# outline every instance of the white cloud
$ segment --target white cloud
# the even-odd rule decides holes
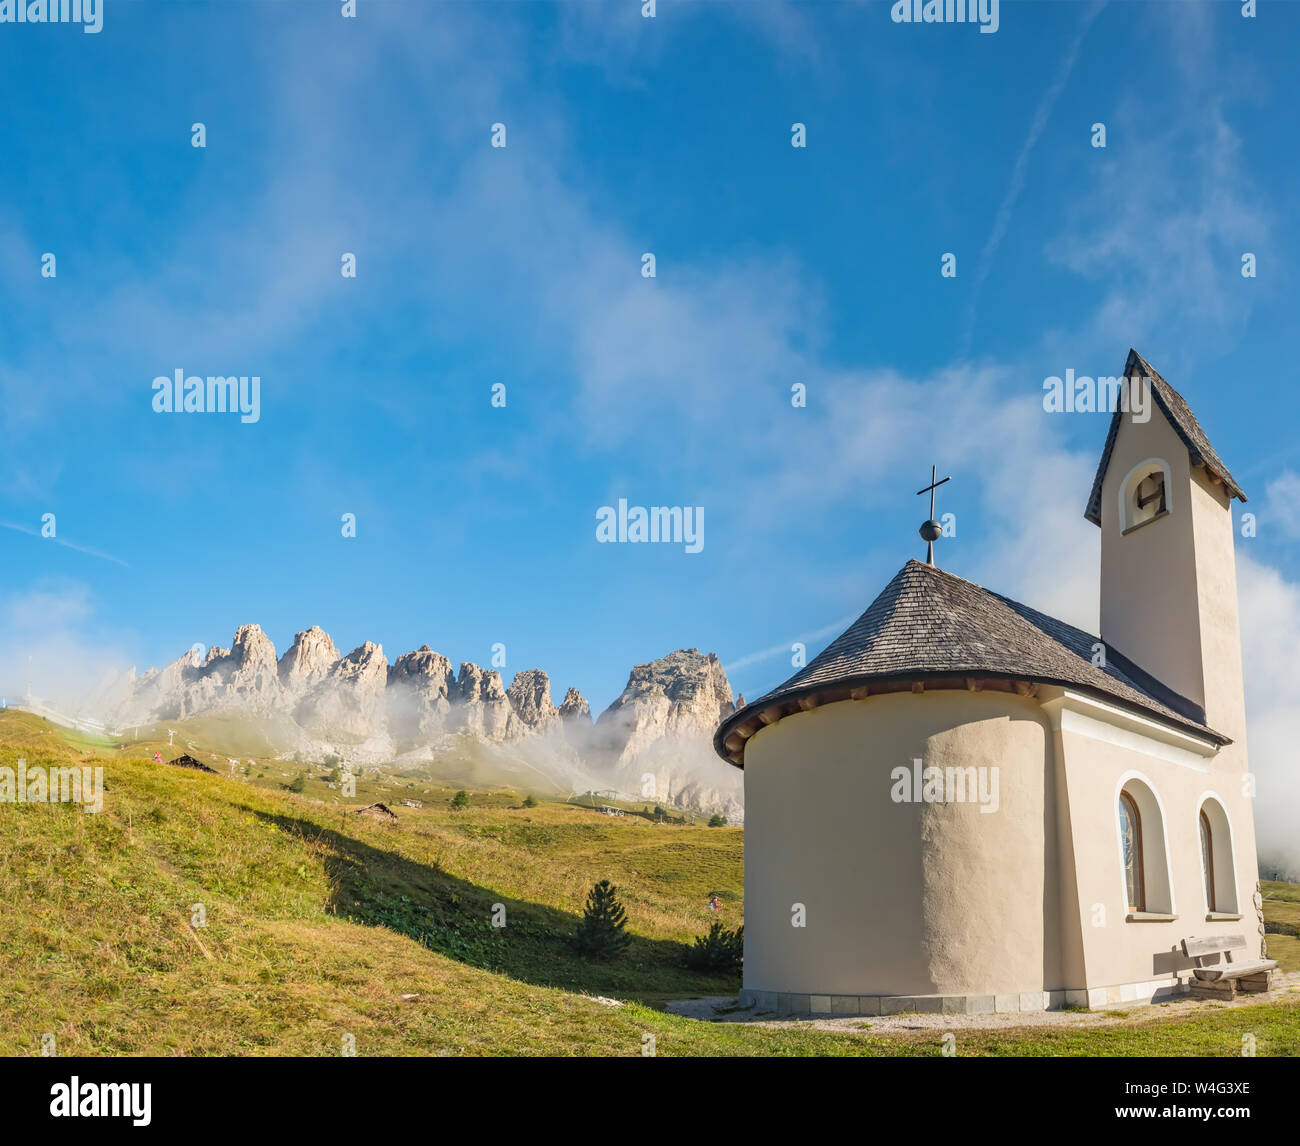
[[[1266,530],[1276,530],[1289,540],[1300,540],[1300,474],[1287,470],[1269,482],[1266,488],[1266,498],[1261,527]]]
[[[43,579],[16,593],[0,598],[0,695],[14,701],[24,693],[29,680],[34,694],[67,714],[93,710],[94,702],[113,678],[130,667],[131,660],[124,650],[125,638],[102,627],[96,620],[93,594],[85,584],[61,579]]]
[[[1296,735],[1300,714],[1300,675],[1296,671],[1296,649],[1300,631],[1300,585],[1286,580],[1279,571],[1263,564],[1238,549],[1237,561],[1244,670],[1246,684],[1248,753],[1258,785],[1255,807],[1256,829],[1261,860],[1275,862],[1300,879],[1300,828],[1297,824],[1297,811],[1300,807],[1300,736]]]

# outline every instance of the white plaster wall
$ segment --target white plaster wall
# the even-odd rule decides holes
[[[1103,484],[1101,504],[1102,555],[1101,568],[1100,637],[1171,688],[1201,705],[1205,700],[1191,490],[1190,460],[1184,444],[1152,401],[1150,421],[1136,424],[1129,414],[1124,414]],[[1118,496],[1123,482],[1134,466],[1155,456],[1169,464],[1169,514],[1122,535]]]
[[[1189,971],[1191,964],[1179,951],[1180,940],[1193,936],[1244,934],[1251,943],[1258,929],[1251,902],[1257,877],[1249,801],[1237,791],[1225,791],[1223,762],[1209,760],[1202,771],[1127,747],[1087,737],[1066,727],[1061,736],[1069,807],[1075,830],[1077,897],[1087,988],[1141,981]],[[1154,825],[1143,816],[1144,844],[1149,886],[1154,882],[1153,860],[1166,854],[1174,920],[1167,922],[1128,922],[1118,824],[1117,793],[1129,777],[1147,784],[1159,799],[1166,840],[1155,839]],[[1243,921],[1209,921],[1207,917],[1201,858],[1198,813],[1205,794],[1214,792],[1231,822],[1235,889]]]
[[[1066,988],[1060,965],[1060,890],[1052,732],[1037,702],[1006,693],[938,690],[843,701],[787,717],[756,734],[746,745],[746,852],[745,987],[750,990],[833,995],[1007,994]],[[982,814],[977,804],[897,804],[890,799],[892,770],[917,758],[936,767],[998,767],[1000,810]],[[807,926],[792,927],[792,904],[805,905]]]

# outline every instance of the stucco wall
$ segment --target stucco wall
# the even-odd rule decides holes
[[[1181,939],[1193,936],[1243,934],[1252,942],[1257,928],[1252,901],[1257,873],[1250,805],[1224,761],[1210,759],[1203,771],[1154,757],[1148,753],[1097,739],[1066,728],[1061,734],[1068,799],[1073,823],[1091,826],[1075,833],[1077,897],[1087,988],[1147,980],[1190,970],[1191,964],[1178,950]],[[1161,911],[1171,908],[1177,919],[1169,922],[1128,922],[1117,812],[1118,791],[1125,782],[1147,785],[1159,801],[1164,839],[1149,815],[1142,815],[1148,885],[1158,880],[1157,865],[1167,865],[1172,903],[1149,905]],[[1230,826],[1233,880],[1240,921],[1207,919],[1198,819],[1201,803],[1209,794],[1218,799]],[[1229,841],[1219,841],[1226,857]]]
[[[746,916],[745,987],[750,990],[839,995],[908,995],[1029,992],[1062,988],[1060,894],[1052,738],[1049,722],[1035,701],[996,692],[930,691],[839,702],[792,715],[756,734],[746,746]],[[977,803],[896,803],[891,797],[892,769],[911,766],[916,757],[927,767],[998,768],[998,811],[984,814]],[[793,904],[806,906],[806,927],[792,927]]]
[[[1102,535],[1100,636],[1171,688],[1199,704],[1204,704],[1201,634],[1196,587],[1197,569],[1192,512],[1190,462],[1185,446],[1153,402],[1149,422],[1135,423],[1125,414],[1115,442],[1103,486],[1101,503]],[[1120,487],[1135,466],[1151,458],[1159,458],[1169,466],[1168,515],[1123,535],[1118,505]]]

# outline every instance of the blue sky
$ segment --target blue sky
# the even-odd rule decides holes
[[[238,623],[260,622],[282,652],[296,631],[320,623],[344,652],[371,638],[393,657],[426,642],[453,659],[488,663],[494,642],[507,646],[505,675],[536,666],[604,708],[634,665],[684,646],[717,652],[750,696],[785,678],[796,639],[817,651],[914,555],[931,462],[953,476],[938,504],[958,522],[938,561],[959,573],[1095,629],[1098,537],[1082,516],[1106,416],[1044,414],[1044,377],[1118,373],[1132,344],[1187,397],[1259,515],[1259,537],[1238,541],[1253,720],[1276,743],[1296,699],[1274,680],[1300,636],[1296,312],[1300,5],[1263,0],[1253,20],[1235,3],[1005,2],[996,35],[965,26],[892,24],[887,3],[660,0],[653,20],[632,0],[468,4],[360,0],[353,20],[334,2],[106,3],[103,31],[0,23],[0,519],[0,689],[16,693],[30,652],[37,691],[52,693],[75,676],[58,663],[162,665],[196,642],[227,644]],[[704,506],[705,548],[596,543],[595,512],[622,497],[635,504]],[[175,372],[260,376],[261,419],[154,413],[151,382]],[[57,539],[36,537],[44,513],[56,514]],[[357,255],[357,278],[339,275],[343,252]],[[1258,277],[1241,277],[1242,253],[1257,255]],[[943,253],[957,255],[957,278],[940,277]],[[57,278],[41,278],[43,253],[57,255]],[[342,514],[357,514],[357,537],[341,537]],[[1106,124],[1107,148],[1090,146],[1093,123]],[[807,408],[790,405],[794,382],[807,385]],[[806,124],[807,148],[791,147],[793,123]],[[507,147],[491,148],[492,124],[505,123]],[[642,253],[656,254],[657,277],[641,276]],[[194,122],[206,125],[207,148],[190,146]],[[506,384],[507,407],[491,406],[492,384]]]

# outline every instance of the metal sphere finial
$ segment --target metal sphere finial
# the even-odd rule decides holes
[[[930,518],[922,524],[919,531],[920,535],[927,543],[927,563],[933,566],[933,542],[942,536],[942,527],[938,521],[934,519],[935,488],[951,480],[950,476],[936,481],[937,467],[932,465],[932,480],[930,485],[918,491],[918,495],[930,492]]]

